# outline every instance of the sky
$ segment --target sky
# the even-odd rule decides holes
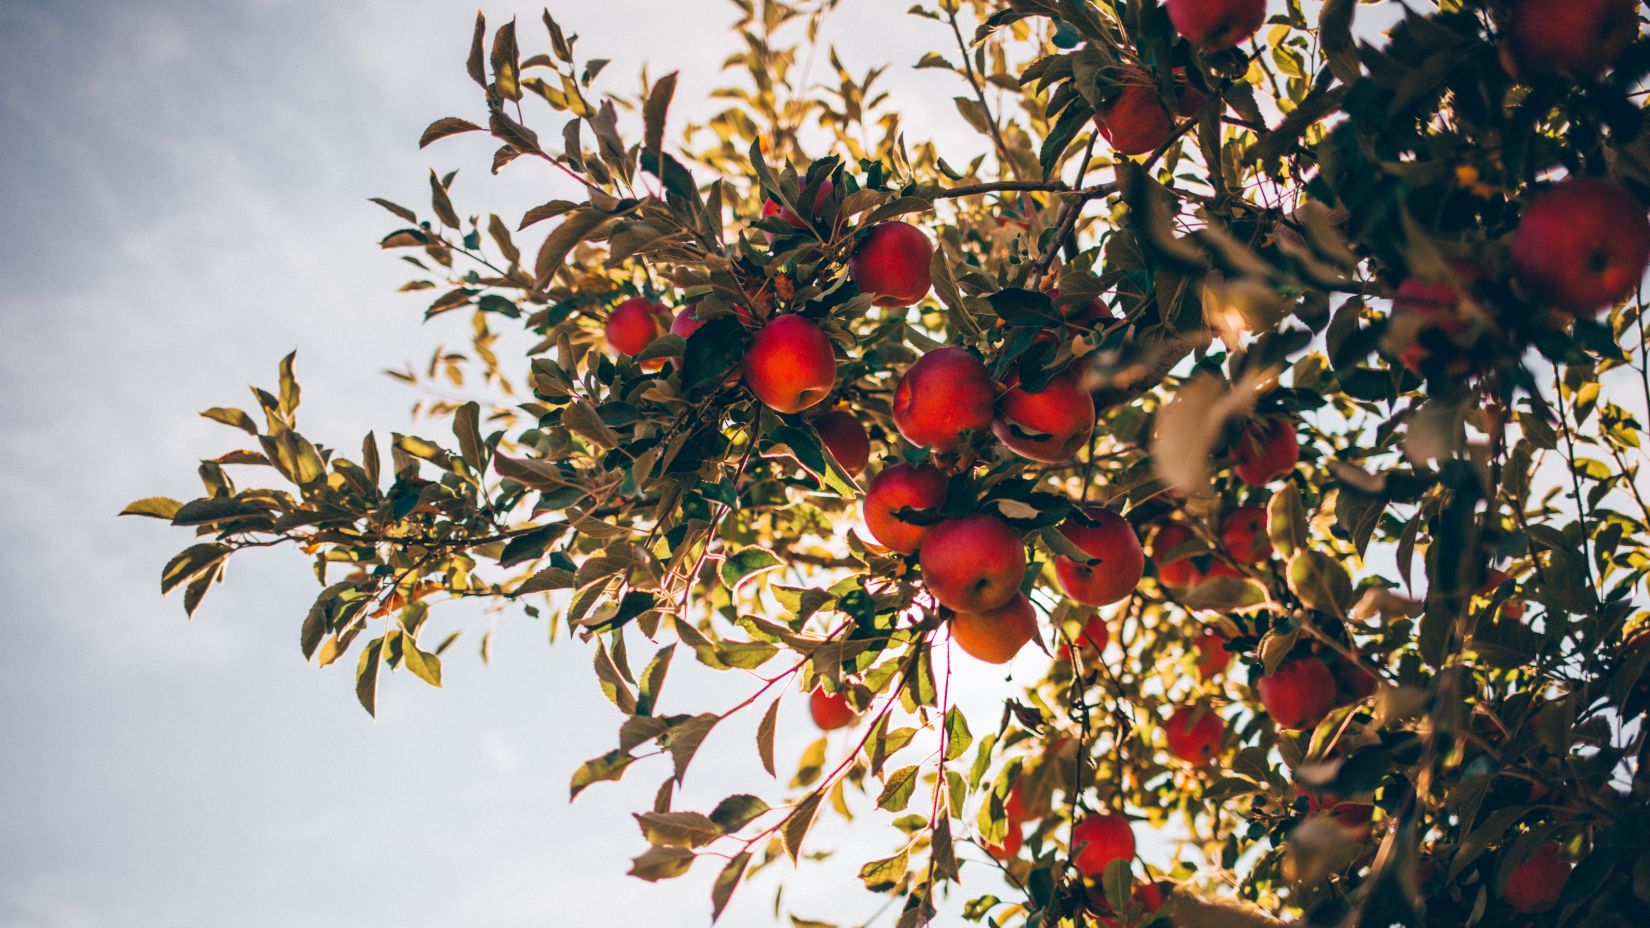
[[[192,622],[158,591],[159,566],[189,538],[160,522],[113,517],[135,497],[196,495],[195,461],[235,448],[237,433],[195,415],[209,405],[248,405],[247,384],[271,384],[278,358],[296,348],[306,435],[351,448],[365,431],[407,430],[414,395],[380,371],[423,361],[438,342],[461,343],[463,319],[420,323],[424,298],[394,294],[406,267],[375,245],[395,223],[367,197],[426,203],[428,170],[462,168],[454,191],[463,212],[521,209],[569,192],[548,170],[487,175],[491,146],[461,138],[420,153],[415,139],[434,117],[479,114],[481,101],[463,69],[475,7],[451,0],[104,0],[0,0],[0,200],[10,229],[0,259],[0,536],[6,540],[0,580],[12,593],[0,619],[0,928],[258,928],[262,926],[593,925],[624,917],[672,926],[708,923],[711,866],[657,886],[624,877],[630,857],[646,848],[628,813],[648,807],[664,769],[639,769],[568,804],[566,784],[576,765],[613,747],[619,715],[597,692],[584,646],[547,646],[545,625],[517,614],[498,619],[491,667],[476,658],[474,633],[447,658],[441,692],[398,674],[382,689],[377,721],[355,705],[350,668],[306,665],[297,647],[298,624],[317,589],[303,559],[272,553],[239,558]],[[725,2],[613,0],[553,5],[585,55],[613,58],[605,78],[629,91],[644,60],[655,74],[679,68],[678,108],[706,107],[734,16]],[[805,869],[786,891],[785,912],[857,923],[882,905],[852,877],[858,862],[887,853],[882,833],[818,828],[818,849],[847,848],[834,863]],[[889,0],[847,0],[827,28],[851,68],[911,63],[950,36]],[[752,718],[713,735],[683,790],[683,809],[744,788],[776,794],[756,765]],[[912,137],[972,138],[948,99],[960,91],[943,73],[895,68],[889,82]],[[686,673],[680,660],[672,683],[689,709],[733,704],[743,683]],[[735,927],[773,923],[773,882],[742,888],[722,922]],[[782,718],[779,755],[794,758],[812,735],[794,696]],[[520,15],[524,42],[543,42],[535,4],[487,3],[490,23]],[[487,619],[448,611],[436,619],[477,633]],[[987,704],[1001,679],[976,687]]]

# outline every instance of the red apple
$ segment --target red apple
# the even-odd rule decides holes
[[[780,413],[795,413],[817,404],[829,394],[836,378],[836,361],[831,341],[816,324],[798,315],[790,314],[773,318],[755,334],[744,356],[743,371],[746,384],[763,403]]]
[[[850,474],[856,476],[863,472],[867,465],[871,449],[869,438],[863,425],[850,413],[843,410],[831,410],[813,418],[812,423],[825,446],[841,466]]]
[[[1411,371],[1419,373],[1429,352],[1422,340],[1423,333],[1434,330],[1453,340],[1468,330],[1469,320],[1461,313],[1461,304],[1471,296],[1467,288],[1483,274],[1480,269],[1464,262],[1451,262],[1453,278],[1431,281],[1416,277],[1407,278],[1398,288],[1392,304],[1392,324],[1395,334],[1402,335],[1403,343],[1399,351],[1399,360]]]
[[[1098,298],[1091,299],[1085,302],[1061,305],[1059,287],[1048,289],[1046,295],[1070,327],[1089,328],[1101,321],[1115,319],[1114,315],[1108,306]]]
[[[1090,440],[1096,420],[1096,414],[1092,396],[1082,386],[1079,372],[1072,366],[1053,377],[1040,391],[1029,391],[1017,385],[1011,387],[999,400],[992,430],[1001,442],[1013,452],[1033,461],[1059,463],[1068,460]]]
[[[1246,429],[1233,450],[1234,472],[1242,481],[1254,486],[1263,486],[1293,470],[1299,459],[1300,449],[1293,423],[1284,417],[1275,417],[1268,420],[1253,423]]]
[[[1189,118],[1196,115],[1208,101],[1208,97],[1191,84],[1184,68],[1174,68],[1176,99],[1176,115]]]
[[[1514,911],[1527,914],[1547,911],[1557,902],[1571,874],[1572,866],[1560,856],[1560,846],[1550,843],[1536,850],[1532,855],[1511,869],[1502,890],[1502,897]]]
[[[1137,155],[1153,151],[1169,140],[1173,127],[1171,115],[1159,97],[1155,83],[1144,73],[1130,74],[1120,93],[1095,115],[1094,121],[1101,134],[1116,152],[1125,155]]]
[[[901,463],[881,470],[869,483],[862,507],[863,518],[872,536],[878,543],[899,553],[908,555],[916,552],[931,526],[914,524],[897,518],[894,513],[901,509],[933,510],[945,501],[948,480],[941,471],[927,465],[916,467]]]
[[[693,303],[679,310],[673,319],[669,327],[669,334],[676,335],[684,339],[690,338],[702,325],[696,314],[697,303]]]
[[[956,612],[982,612],[1002,606],[1017,594],[1026,570],[1025,548],[1019,535],[1005,522],[994,516],[979,514],[946,520],[934,526],[922,542],[919,558],[924,584],[938,602]]]
[[[1613,66],[1633,40],[1638,30],[1638,17],[1636,0],[1514,0],[1506,30],[1510,50],[1521,72],[1544,74],[1567,73],[1582,77],[1595,77]]]
[[[1194,536],[1190,528],[1182,522],[1170,522],[1160,527],[1153,538],[1152,555],[1159,581],[1166,586],[1184,589],[1194,587],[1202,583],[1205,577],[1189,555],[1167,560],[1170,552],[1191,540]]]
[[[1173,884],[1163,880],[1163,882],[1135,882],[1131,893],[1130,908],[1135,912],[1150,915],[1160,911]],[[1112,910],[1100,887],[1095,887],[1088,890],[1091,907],[1096,913],[1098,922],[1102,928],[1123,928],[1123,923],[1112,917],[1118,914]],[[1141,928],[1149,924],[1155,924],[1154,920],[1143,917],[1129,923],[1134,928]]]
[[[965,653],[987,663],[1002,664],[1009,662],[1036,634],[1036,611],[1029,599],[1022,593],[1016,592],[1003,606],[981,612],[957,612],[951,620],[951,637]]]
[[[1078,648],[1096,655],[1103,651],[1109,640],[1109,628],[1103,618],[1097,613],[1091,613],[1084,622],[1075,643]],[[1068,643],[1061,646],[1060,656],[1063,660],[1072,661],[1072,645]]]
[[[928,352],[909,367],[896,385],[892,407],[893,420],[900,433],[912,444],[942,452],[954,451],[960,445],[964,431],[982,431],[992,423],[996,389],[983,362],[963,348],[947,347]]]
[[[1062,555],[1055,558],[1056,577],[1062,591],[1078,602],[1092,607],[1118,602],[1134,591],[1144,573],[1144,556],[1138,537],[1129,522],[1105,507],[1092,507],[1073,514],[1060,527],[1061,534],[1098,563],[1090,565]]]
[[[1335,704],[1337,681],[1326,665],[1315,657],[1306,657],[1284,663],[1275,673],[1261,678],[1257,685],[1261,701],[1267,713],[1281,729],[1298,729],[1315,725]]]
[[[1589,312],[1618,301],[1638,288],[1650,257],[1650,223],[1643,204],[1614,181],[1572,177],[1542,192],[1528,203],[1512,241],[1511,259],[1514,272],[1536,295],[1558,307],[1573,312]]]
[[[770,197],[763,200],[762,217],[767,218],[777,216],[793,228],[800,230],[808,227],[808,223],[794,212]],[[830,180],[826,180],[821,183],[814,200],[812,220],[817,220],[822,209],[834,186]],[[765,233],[770,243],[775,237],[773,233]]]
[[[1189,41],[1206,51],[1220,51],[1234,47],[1251,37],[1265,21],[1266,0],[1166,0],[1165,7],[1171,22],[1178,33]]]
[[[1192,640],[1197,653],[1194,663],[1201,679],[1206,681],[1224,671],[1230,663],[1232,653],[1225,648],[1228,640],[1225,636],[1211,630],[1206,630]]]
[[[1087,815],[1072,826],[1070,845],[1075,855],[1074,864],[1084,876],[1099,877],[1112,861],[1133,859],[1135,849],[1135,838],[1128,820],[1120,814],[1107,810],[1100,810]]]
[[[1226,554],[1236,562],[1244,564],[1258,564],[1267,560],[1273,551],[1268,532],[1268,516],[1265,508],[1256,506],[1234,508],[1227,514],[1222,524],[1222,540]]]
[[[1176,709],[1164,729],[1168,749],[1171,754],[1189,763],[1200,766],[1207,765],[1219,754],[1225,728],[1222,718],[1208,708],[1201,706],[1189,706]]]
[[[643,297],[632,297],[622,302],[613,309],[605,324],[605,335],[609,344],[615,351],[627,355],[639,353],[664,331],[662,319],[667,311],[664,307]]]
[[[849,275],[862,292],[875,294],[875,305],[893,307],[909,306],[921,300],[931,289],[930,265],[933,255],[933,247],[926,235],[916,228],[903,222],[894,221],[877,224],[861,240],[849,262]]]
[[[850,724],[857,718],[857,714],[843,692],[828,693],[822,688],[816,687],[810,695],[809,706],[811,715],[815,723],[820,729],[828,731],[844,727]]]

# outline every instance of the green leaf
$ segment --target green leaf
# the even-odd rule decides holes
[[[245,411],[232,407],[212,407],[200,412],[203,417],[240,429],[255,437],[259,435],[259,431],[254,421]]]
[[[222,562],[231,552],[231,547],[218,543],[204,543],[191,546],[172,558],[163,568],[161,582],[161,593],[165,595],[181,584],[198,576]]]
[[[136,515],[171,520],[183,504],[176,500],[166,497],[156,496],[136,500],[128,504],[119,514],[123,516],[128,515]]]
[[[454,413],[454,433],[459,442],[462,458],[467,465],[478,474],[484,470],[486,449],[479,431],[479,403],[472,401],[464,404]]]
[[[655,846],[696,847],[706,844],[723,834],[724,830],[708,817],[698,812],[648,812],[634,815],[645,838]]]
[[[692,850],[679,847],[655,846],[632,860],[632,867],[628,875],[651,882],[678,877],[686,873],[697,856]]]
[[[953,760],[963,755],[972,744],[973,738],[964,716],[957,707],[953,705],[947,713],[945,723],[947,738],[945,757],[947,761]]]
[[[867,889],[873,892],[885,892],[894,888],[904,878],[909,862],[909,849],[904,849],[892,856],[868,862],[860,868],[859,875]]]
[[[636,758],[618,749],[583,763],[573,774],[570,785],[570,800],[574,798],[587,787],[597,782],[620,780],[623,772]]]
[[[375,716],[376,693],[379,672],[382,662],[385,643],[385,635],[372,640],[363,650],[359,659],[356,675],[356,692],[359,702],[370,714]]]
[[[455,117],[443,117],[432,122],[420,136],[418,147],[422,149],[437,140],[458,134],[474,131],[483,131],[483,127],[463,119]],[[410,221],[415,221],[413,216],[405,216]]]
[[[751,854],[747,851],[735,855],[719,873],[713,886],[712,893],[713,912],[712,917],[713,924],[721,915],[742,878],[749,863]]]
[[[774,755],[774,740],[779,700],[776,699],[769,705],[758,726],[756,739],[761,763],[769,776],[777,776]]]
[[[677,72],[671,72],[658,80],[651,89],[643,108],[644,124],[644,144],[647,149],[656,152],[662,148],[662,144],[666,114],[675,90],[677,79]]]
[[[723,799],[710,814],[710,819],[721,829],[722,833],[734,833],[769,810],[768,804],[757,796],[746,794],[737,794]]]
[[[793,864],[797,862],[801,845],[814,820],[824,795],[821,790],[810,793],[797,804],[782,830],[783,845]]]
[[[877,800],[878,807],[891,812],[900,812],[906,808],[914,791],[920,768],[913,765],[900,768],[889,775],[884,781],[884,786]]]
[[[441,660],[436,654],[420,650],[408,636],[405,641],[402,658],[404,665],[415,675],[433,687],[441,688]]]
[[[1353,592],[1350,576],[1341,562],[1325,553],[1311,549],[1300,549],[1289,560],[1287,572],[1290,589],[1307,607],[1321,612],[1344,617],[1351,605]]]
[[[723,584],[731,590],[736,589],[751,577],[760,572],[782,566],[782,562],[772,553],[759,547],[751,546],[742,549],[724,561],[720,570],[720,576]]]

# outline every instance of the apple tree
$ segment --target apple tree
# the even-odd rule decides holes
[[[755,871],[795,866],[819,817],[883,809],[887,854],[862,864],[863,885],[889,897],[901,928],[929,923],[941,897],[965,899],[964,917],[988,925],[1650,925],[1649,510],[1641,482],[1650,367],[1641,285],[1650,251],[1650,136],[1643,131],[1650,47],[1633,0],[1444,0],[1438,3],[1226,0],[922,0],[907,15],[947,43],[914,63],[955,79],[957,116],[978,134],[978,150],[947,153],[905,135],[899,111],[879,69],[855,75],[817,37],[834,0],[737,0],[738,38],[708,120],[673,120],[674,74],[622,91],[548,12],[534,28],[476,22],[467,62],[475,109],[433,121],[419,143],[483,133],[498,143],[491,171],[534,172],[578,193],[500,216],[464,212],[453,174],[431,173],[427,209],[377,200],[397,221],[381,243],[409,264],[427,316],[466,317],[470,341],[404,378],[478,396],[419,404],[433,430],[334,446],[300,431],[293,357],[250,411],[216,406],[203,414],[244,434],[228,453],[200,463],[200,496],[137,500],[125,512],[168,520],[195,537],[162,571],[191,614],[244,550],[288,546],[311,560],[320,591],[298,628],[305,658],[354,668],[355,694],[370,713],[392,670],[438,685],[457,633],[443,626],[443,603],[476,598],[511,621],[543,621],[593,657],[593,681],[621,713],[614,749],[577,769],[572,794],[627,775],[663,777],[654,805],[640,811],[634,876],[654,881],[713,866],[712,917]],[[682,808],[675,795],[707,736],[736,713],[758,717],[756,753],[770,775],[709,808]],[[997,716],[966,718],[952,697],[952,665],[1014,662],[1017,685]],[[668,673],[685,660],[751,681],[738,704],[712,705]],[[776,711],[804,700],[823,735],[798,757],[775,757]],[[811,82],[803,64],[819,52],[830,78]]]

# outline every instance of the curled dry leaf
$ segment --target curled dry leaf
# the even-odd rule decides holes
[[[1262,388],[1274,376],[1272,371],[1250,371],[1234,385],[1212,375],[1202,374],[1182,385],[1174,397],[1158,414],[1151,450],[1154,473],[1169,487],[1186,497],[1199,498],[1211,495],[1210,457],[1227,421],[1251,411]]]

